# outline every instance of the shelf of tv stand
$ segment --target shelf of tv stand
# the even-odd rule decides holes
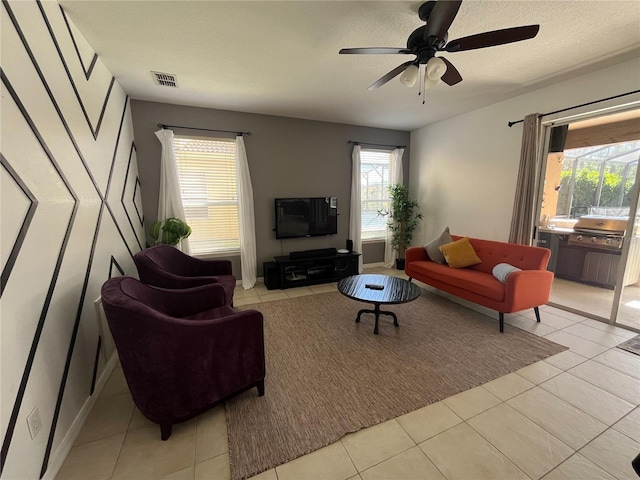
[[[358,265],[360,253],[354,252],[340,254],[328,255],[299,259],[291,259],[288,255],[274,257],[276,267],[279,271],[279,276],[280,280],[279,284],[281,289],[335,282],[346,277],[358,274]]]

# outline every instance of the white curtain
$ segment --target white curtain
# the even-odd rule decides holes
[[[238,201],[239,228],[240,242],[241,264],[242,285],[244,289],[250,289],[255,285],[257,272],[256,238],[255,233],[255,218],[252,186],[243,136],[239,134],[236,138],[236,161]]]
[[[542,141],[541,117],[539,113],[527,115],[524,119],[520,163],[516,187],[509,242],[527,245],[531,245],[534,225],[535,203],[538,181],[538,168]]]
[[[349,237],[353,242],[353,249],[357,252],[362,253],[361,226],[361,145],[355,144],[353,148],[352,157],[352,173],[351,196],[350,208],[349,229]],[[362,254],[359,258],[359,264],[358,271],[362,273]]]
[[[389,185],[403,184],[403,172],[402,159],[404,151],[404,148],[397,148],[391,152],[390,177]],[[395,265],[395,260],[397,257],[397,251],[394,251],[391,244],[391,240],[392,234],[387,228],[386,233],[385,246],[384,263],[386,267],[393,268]]]
[[[180,190],[179,177],[176,162],[176,158],[173,139],[174,139],[173,131],[166,129],[162,129],[155,132],[155,133],[161,144],[161,161],[159,198],[157,218],[160,221],[164,221],[169,218],[177,218],[186,221]],[[187,254],[191,253],[188,238],[182,240],[176,247]]]

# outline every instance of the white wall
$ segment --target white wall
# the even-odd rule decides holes
[[[1,86],[1,229],[2,293],[0,298],[2,479],[32,479],[52,477],[71,444],[92,399],[90,391],[105,378],[108,359],[98,349],[98,329],[93,301],[100,296],[100,286],[111,276],[135,272],[132,257],[144,236],[141,219],[135,211],[142,212],[128,98],[99,59],[91,69],[94,53],[72,24],[67,25],[57,1],[8,1],[1,8],[2,81]],[[39,436],[31,440],[25,418],[37,406],[43,423]]]
[[[527,114],[549,112],[636,90],[640,84],[640,59],[635,59],[587,74],[450,119],[436,123],[412,132],[411,138],[410,181],[410,192],[418,201],[425,218],[421,231],[416,235],[414,244],[422,243],[435,236],[447,225],[454,234],[504,241],[508,240],[519,163],[522,129],[521,123],[509,128],[507,122],[521,119]],[[619,99],[620,104],[628,100]]]

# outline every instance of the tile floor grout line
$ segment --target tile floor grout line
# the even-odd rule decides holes
[[[595,420],[604,425],[605,425],[605,429],[587,442],[586,444],[577,449],[568,444],[563,440],[553,433],[548,430],[542,425],[541,425],[532,418],[530,418],[527,414],[508,404],[508,401],[513,399],[520,395],[521,395],[527,392],[523,392],[523,393],[515,396],[504,402],[510,407],[541,428],[574,451],[574,453],[578,451],[582,448],[588,444],[608,429],[612,428],[612,426],[594,417],[586,412],[584,412],[568,402],[558,397],[553,402],[559,401],[568,405],[583,413],[589,417]],[[545,392],[555,397],[552,393],[542,389]],[[531,389],[526,391],[533,390]]]
[[[634,408],[616,420],[612,423],[607,422],[603,420],[597,418],[585,411],[580,407],[562,398],[550,391],[542,387],[545,391],[574,407],[593,418],[600,422],[604,424],[609,428],[619,421],[634,410],[636,408],[638,408],[638,406],[630,403],[625,400],[618,397],[610,392],[609,392],[578,377],[574,375],[572,376],[580,380],[582,380],[600,390],[611,395],[613,395],[617,398],[631,405],[634,405]],[[567,371],[566,373],[571,374]]]
[[[628,438],[627,436],[616,430],[611,426],[610,426],[593,439],[591,441],[576,452],[588,460],[592,463],[597,466],[604,471],[615,478],[619,478],[615,474],[609,471],[604,467],[598,464],[594,461],[589,458],[585,455],[581,453],[579,453],[596,440],[601,437],[605,435],[608,431],[613,430]],[[632,439],[631,440],[636,443],[640,443]]]
[[[560,397],[554,393],[544,388],[540,384],[535,386],[541,388],[545,392],[549,394],[554,397],[556,397],[554,401],[564,403],[576,409],[582,413],[606,426],[608,428],[612,427],[618,420],[612,424],[599,419],[595,417],[581,408]],[[625,416],[629,414],[627,413]]]
[[[487,438],[470,424],[469,425],[468,421],[491,409],[498,407],[502,404],[506,404],[506,402],[501,400],[500,403],[464,421],[464,423],[496,450],[502,455],[510,462],[528,478],[532,480],[537,480],[528,475],[515,461],[499,448],[495,445]]]
[[[398,425],[401,429],[409,438],[413,442],[413,446],[399,452],[370,466],[364,470],[360,471],[351,458],[351,456],[348,451],[342,440],[346,435],[339,440],[347,453],[348,454],[358,473],[358,475],[372,468],[385,462],[390,459],[395,457],[400,454],[404,453],[412,448],[419,446],[400,424],[397,420],[398,417],[396,417],[369,427],[366,427],[361,429],[356,432],[351,433],[356,433],[382,424],[390,421],[395,420]]]
[[[610,391],[598,385],[587,379],[578,376],[574,374],[567,370],[565,373],[567,373],[599,389],[614,396],[619,399],[635,407],[638,407],[638,404],[633,403],[621,397],[617,394]],[[611,369],[634,380],[639,380],[622,372],[617,371],[616,369]],[[610,366],[606,368],[611,368]],[[572,367],[572,369],[574,368],[576,367]],[[582,362],[585,363],[587,362]]]
[[[109,480],[113,479],[121,454],[124,447],[124,444],[126,440],[129,430],[127,429],[123,438],[115,461],[113,467],[109,476]],[[134,406],[134,410],[135,412],[135,408]],[[133,417],[133,413],[132,411],[132,415]]]

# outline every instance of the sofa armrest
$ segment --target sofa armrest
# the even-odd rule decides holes
[[[428,260],[428,256],[425,249],[421,247],[411,247],[406,250],[405,255],[405,265],[415,261],[419,261]]]
[[[507,278],[505,286],[505,304],[506,308],[504,313],[509,313],[539,306],[548,302],[554,276],[552,272],[545,270],[522,270],[510,274]]]

